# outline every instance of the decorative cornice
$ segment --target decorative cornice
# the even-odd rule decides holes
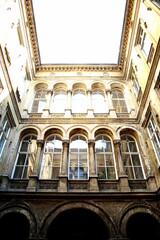
[[[129,0],[127,1],[123,30],[121,40],[121,49],[120,51],[118,64],[84,64],[86,65],[80,64],[41,64],[37,38],[35,22],[34,17],[32,4],[32,0],[25,0],[25,4],[27,17],[30,36],[32,46],[33,54],[35,64],[35,68],[37,72],[48,72],[53,71],[58,72],[62,71],[67,72],[73,71],[71,72],[88,72],[86,71],[95,72],[110,72],[114,71],[116,72],[120,72],[123,70],[126,53],[126,52],[128,41],[129,32],[131,24],[132,13],[134,4],[134,0]]]

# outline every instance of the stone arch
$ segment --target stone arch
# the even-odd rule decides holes
[[[97,82],[93,82],[95,83],[92,83],[91,88],[91,90],[100,89],[104,91],[105,91],[106,88],[104,83]]]
[[[133,217],[137,216],[137,221],[138,219],[138,215],[141,216],[143,215],[151,218],[151,220],[153,219],[159,226],[159,230],[160,228],[160,213],[159,209],[155,207],[144,201],[138,201],[129,204],[122,209],[120,214],[119,215],[118,226],[119,232],[123,237],[127,237],[127,229],[129,221],[131,221],[132,217],[135,216]],[[159,232],[159,237],[160,235],[160,230]],[[154,239],[157,240],[159,239]],[[140,222],[139,224],[141,224]],[[142,239],[141,237],[140,239]]]
[[[95,137],[98,133],[102,131],[102,132],[105,131],[103,132],[107,134],[114,140],[115,131],[112,127],[108,126],[107,127],[102,125],[100,126],[95,127],[92,131],[92,138],[95,139]]]
[[[87,127],[79,125],[72,127],[67,130],[67,136],[69,140],[71,137],[72,136],[75,134],[80,134],[84,135],[88,140],[90,136],[89,131],[89,129]]]
[[[43,88],[47,90],[48,88],[48,84],[47,84],[43,82],[35,84],[34,89],[34,91],[36,91],[42,88]]]
[[[72,89],[73,91],[78,88],[81,89],[83,89],[86,93],[86,84],[81,82],[76,82],[78,83],[74,83],[72,86]]]
[[[62,139],[63,137],[63,131],[62,133],[61,129],[57,128],[50,128],[45,132],[44,137],[44,141],[49,135],[54,134],[59,135]]]
[[[42,131],[41,135],[43,135],[40,137],[44,138],[49,134],[53,132],[58,134],[63,138],[64,138],[66,134],[64,128],[59,126],[50,125],[50,126],[45,127]]]
[[[65,89],[67,91],[68,88],[66,83],[60,82],[56,83],[55,83],[53,87],[53,91],[55,91],[61,89]]]
[[[51,225],[57,218],[61,213],[72,210],[77,210],[77,209],[81,210],[88,211],[93,214],[92,215],[92,216],[97,216],[104,225],[108,231],[108,237],[113,237],[117,236],[117,233],[116,228],[112,220],[108,214],[100,207],[91,203],[78,201],[79,202],[72,201],[74,202],[71,202],[63,204],[55,209],[53,209],[49,212],[47,216],[45,216],[43,220],[41,229],[40,233],[42,237],[46,237],[47,233],[48,230]]]
[[[16,229],[10,228],[9,229],[10,224],[13,225],[14,228],[18,227],[17,232],[19,233],[18,234],[24,230],[26,235],[27,233],[29,238],[31,238],[37,235],[38,228],[37,221],[38,219],[32,208],[26,203],[22,201],[16,201],[14,200],[10,202],[2,206],[1,205],[0,211],[1,235],[2,233],[3,228],[2,224],[4,224],[4,231],[6,231],[6,221],[7,223],[9,236],[13,237],[14,240],[13,231],[11,236],[11,229],[12,230],[16,231]],[[16,221],[17,218],[19,221],[20,226],[18,224]],[[25,222],[25,224],[27,225],[23,226]],[[9,221],[11,221],[10,223],[9,225]],[[22,229],[20,229],[20,227],[21,226]],[[18,238],[19,239],[15,238],[17,239],[22,240]]]

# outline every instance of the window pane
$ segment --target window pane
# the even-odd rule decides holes
[[[22,175],[23,167],[17,166],[15,171],[14,174],[13,178],[20,178],[21,180]]]
[[[136,179],[143,179],[143,175],[142,168],[140,167],[134,167],[134,171],[135,173]]]
[[[98,178],[101,179],[106,179],[106,169],[103,167],[98,167],[97,170]]]
[[[116,168],[110,167],[108,168],[107,169],[107,178],[110,179],[115,179],[116,178],[115,169]]]

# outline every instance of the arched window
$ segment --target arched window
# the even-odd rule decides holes
[[[84,137],[80,135],[76,135],[71,139],[70,148],[69,167],[69,179],[88,179],[88,145],[86,141],[85,137]]]
[[[113,152],[113,148],[112,143],[109,137],[102,135],[96,138],[95,144],[96,158],[96,162],[97,174],[99,179],[116,179],[115,161]]]
[[[126,113],[128,112],[124,96],[123,92],[120,90],[115,88],[115,90],[114,88],[111,92],[112,100],[114,109],[115,107],[116,113]]]
[[[142,168],[140,156],[139,151],[137,144],[135,140],[132,136],[128,135],[122,135],[121,138],[121,148],[123,164],[124,165],[124,169],[130,180],[131,179],[144,179],[143,169]]]
[[[33,103],[32,106],[32,108],[31,112],[34,113],[41,113],[43,110],[46,103],[46,100],[47,90],[43,88],[39,89],[35,92]]]
[[[15,164],[12,175],[12,178],[22,179],[26,179],[31,173],[35,164],[35,160],[37,148],[37,144],[36,142],[37,136],[32,134],[27,134],[21,141],[19,147]]]
[[[85,91],[82,89],[77,89],[73,91],[72,100],[72,112],[77,113],[82,113],[86,112],[87,100]]]
[[[60,90],[56,90],[54,93],[53,102],[51,111],[53,111],[55,113],[63,113],[65,111],[67,98],[67,92],[65,90],[61,89]]]
[[[46,140],[44,146],[43,156],[42,160],[42,164],[41,169],[40,178],[45,179],[58,179],[60,171],[61,160],[62,150],[62,141],[60,137],[56,135],[50,135]]]
[[[95,113],[106,113],[107,109],[105,98],[105,96],[104,91],[103,91],[99,89],[95,90],[93,90],[92,93],[92,105]]]

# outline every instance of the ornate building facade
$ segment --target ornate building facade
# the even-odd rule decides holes
[[[1,2],[0,9],[1,18],[0,29],[0,172],[0,226],[2,239],[43,239],[50,240],[55,238],[76,239],[96,239],[101,238],[110,240],[119,239],[124,240],[151,239],[160,240],[160,29],[160,1],[151,0],[127,0],[120,53],[118,64],[88,64],[83,65],[73,64],[54,65],[41,64],[40,60],[33,9],[31,0],[25,0],[19,1],[7,0]]]

